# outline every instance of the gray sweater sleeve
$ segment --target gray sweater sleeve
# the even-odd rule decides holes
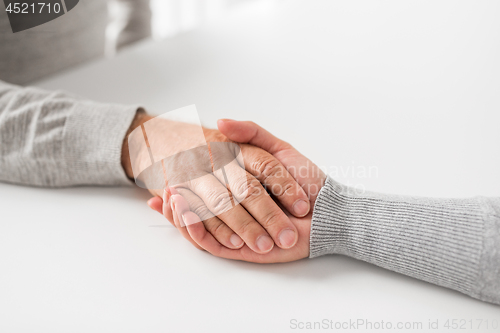
[[[37,186],[55,187],[92,184],[103,185],[129,185],[133,184],[126,176],[121,165],[121,151],[123,140],[139,107],[95,103],[58,91],[50,92],[35,88],[25,88],[0,82],[0,181]]]
[[[371,192],[358,193],[356,189],[342,185],[329,178],[321,190],[314,207],[311,230],[310,258],[328,254],[341,254],[365,261],[381,267],[458,291],[485,301],[500,304],[500,198],[444,199],[410,197],[380,194]]]

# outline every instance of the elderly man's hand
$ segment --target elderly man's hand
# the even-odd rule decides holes
[[[267,254],[256,253],[247,245],[239,249],[228,249],[217,242],[211,234],[206,231],[202,223],[198,223],[200,217],[194,212],[190,210],[188,202],[193,194],[185,190],[181,193],[172,188],[171,193],[166,193],[162,199],[154,198],[148,202],[151,208],[163,214],[179,229],[181,233],[197,247],[219,257],[263,263],[292,261],[307,257],[309,253],[309,241],[312,212],[302,218],[298,218],[286,213],[297,230],[299,236],[297,245],[289,249],[275,248]],[[313,206],[317,196],[324,183],[326,176],[320,169],[286,142],[278,139],[254,123],[228,120],[220,120],[219,125],[220,131],[233,141],[250,144],[264,149],[271,154],[286,167],[308,195],[311,208]]]
[[[218,244],[231,249],[241,248],[244,244],[254,252],[262,254],[271,251],[275,242],[282,250],[294,247],[299,235],[296,227],[290,219],[269,195],[261,183],[270,191],[285,208],[298,216],[305,216],[309,211],[310,207],[307,195],[278,159],[262,149],[250,144],[235,145],[229,144],[229,140],[217,130],[203,129],[205,139],[211,149],[201,147],[195,134],[199,127],[186,123],[162,120],[153,124],[147,122],[153,118],[146,115],[140,115],[132,127],[141,126],[145,132],[145,125],[154,135],[148,135],[147,149],[143,149],[131,163],[129,153],[130,138],[124,145],[123,156],[124,169],[130,178],[134,177],[134,170],[146,170],[145,166],[153,160],[157,161],[154,155],[170,156],[155,165],[142,181],[156,185],[147,185],[151,193],[159,198],[171,195],[162,189],[175,187],[174,192],[183,195],[188,208],[196,214],[199,220],[204,221],[200,225]],[[218,156],[222,156],[229,161],[222,170],[212,170]],[[244,163],[236,158],[241,148]],[[184,224],[181,217],[178,224]],[[223,164],[227,161],[219,161]]]

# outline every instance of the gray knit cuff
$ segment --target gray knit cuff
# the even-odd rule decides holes
[[[63,159],[66,166],[64,170],[68,172],[68,176],[73,184],[122,185],[130,186],[134,183],[127,177],[121,164],[121,154],[123,141],[139,107],[97,103],[88,101],[78,101],[74,105],[65,125],[63,141]]]
[[[485,222],[484,229],[484,234],[483,249],[480,264],[480,274],[477,282],[478,292],[478,298],[493,303],[500,304],[500,198],[484,198],[480,198],[484,213],[483,218]]]
[[[371,192],[357,193],[355,189],[340,184],[329,178],[320,192],[313,211],[310,241],[310,258],[326,254],[342,254],[358,259],[407,275],[439,285],[457,290],[475,297],[484,298],[479,295],[478,282],[484,234],[484,212],[479,199],[441,199],[399,196],[380,194]]]

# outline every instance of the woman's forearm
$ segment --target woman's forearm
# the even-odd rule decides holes
[[[53,187],[94,184],[101,185],[128,185],[133,184],[126,176],[121,163],[121,157],[123,140],[138,109],[138,106],[126,106],[93,102],[85,100],[61,91],[47,91],[30,87],[21,87],[0,81],[0,181],[36,186]]]

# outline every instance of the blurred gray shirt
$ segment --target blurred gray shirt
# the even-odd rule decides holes
[[[64,91],[46,91],[29,86],[32,82],[103,56],[123,46],[151,35],[151,13],[148,0],[81,0],[74,8],[58,18],[36,27],[16,33],[12,32],[6,10],[0,10],[0,181],[26,185],[55,187],[91,184],[108,185],[128,185],[132,184],[125,174],[121,165],[121,150],[124,137],[138,109],[137,105],[127,106],[89,101]]]
[[[11,83],[23,85],[98,57],[102,57],[106,53],[112,53],[115,49],[151,35],[151,13],[148,0],[81,0],[74,9],[51,21],[36,27],[16,33],[12,32],[6,10],[0,10],[0,80]]]

